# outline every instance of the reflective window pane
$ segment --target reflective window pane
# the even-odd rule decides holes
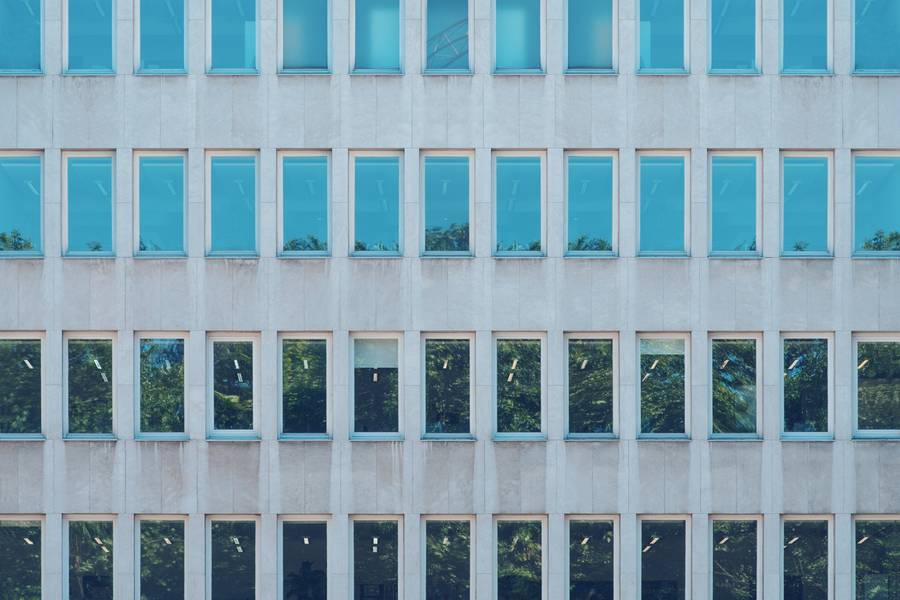
[[[253,420],[253,359],[253,341],[213,341],[213,425],[215,430],[252,430],[254,425]]]
[[[26,252],[37,253],[41,252],[42,188],[41,156],[18,156],[0,155],[0,252]]]
[[[793,433],[802,432],[828,432],[828,343],[826,339],[784,339],[784,368],[783,389],[784,431]]]
[[[140,600],[180,600],[184,598],[185,592],[184,573],[185,575],[184,520],[139,520]]]
[[[17,1],[7,1],[0,3],[0,72],[13,72],[36,73],[41,71],[41,0],[19,0]]]
[[[640,567],[641,577],[641,600],[676,599],[686,598],[686,523],[682,521],[663,521],[641,520],[641,563]]]
[[[0,520],[0,588],[7,598],[18,600],[41,600],[41,521]]]
[[[328,70],[328,33],[330,25],[327,0],[283,0],[282,12],[283,42],[283,70]]]
[[[41,341],[37,339],[0,339],[0,379],[3,383],[0,387],[0,434],[39,434],[41,430]]]
[[[568,42],[567,40],[568,61],[567,68],[571,70],[613,70],[613,42],[612,0],[569,0],[568,5],[567,24]]]
[[[74,156],[67,159],[67,199],[68,253],[96,252],[112,253],[113,248],[113,158],[108,156]]]
[[[541,59],[541,7],[540,0],[497,0],[495,4],[495,68],[496,72],[511,71],[538,71],[542,70]]]
[[[757,197],[757,159],[753,156],[732,156],[714,155],[711,160],[711,218],[712,236],[711,251],[727,253],[736,252],[752,253],[757,251],[756,229]]]
[[[354,403],[354,432],[361,433],[379,432],[384,433],[399,431],[399,406],[398,339],[354,339],[354,379],[353,383]]]
[[[211,70],[240,71],[254,71],[256,67],[256,0],[211,0]]]
[[[140,394],[140,431],[144,433],[153,432],[184,433],[185,429],[184,413],[185,403],[185,347],[184,339],[142,338],[140,342],[139,386]]]
[[[113,521],[68,521],[68,576],[69,600],[113,600]]]
[[[140,223],[139,244],[139,252],[167,252],[184,253],[184,233],[185,193],[184,189],[185,168],[183,156],[141,156],[138,160]]]
[[[472,570],[470,556],[470,531],[471,525],[469,521],[449,521],[427,520],[425,526],[425,579],[425,600],[470,600],[470,575]]]
[[[495,190],[496,218],[496,253],[521,252],[540,252],[542,248],[541,232],[542,190],[541,158],[537,156],[499,156],[495,158],[496,167]]]
[[[328,203],[329,195],[328,158],[324,156],[284,156],[282,160],[283,238],[282,252],[325,252],[329,250],[328,239]]]
[[[640,342],[640,433],[645,434],[685,434],[685,382],[686,372],[684,339],[670,339],[642,338]]]
[[[497,339],[496,344],[496,416],[498,433],[541,433],[541,339]]]
[[[401,60],[400,5],[399,0],[355,0],[355,70],[363,70],[397,72],[401,72]]]
[[[352,575],[354,600],[397,600],[398,596],[399,548],[398,535],[399,525],[397,521],[368,521],[354,520],[352,524],[353,534],[353,570]]]
[[[327,526],[325,522],[285,521],[282,523],[283,599],[319,600],[327,600]]]
[[[469,29],[468,0],[427,0],[426,70],[433,71],[449,70],[456,71],[469,70]]]
[[[611,339],[569,339],[568,346],[568,433],[581,434],[613,433],[613,401],[614,397],[613,356],[613,343]]]
[[[211,158],[210,174],[211,228],[211,252],[234,253],[256,253],[256,160],[254,156],[215,156]]]
[[[496,522],[497,530],[497,600],[534,600],[542,597],[542,522],[533,520],[500,520]]]
[[[424,190],[425,252],[468,252],[470,248],[469,243],[469,209],[470,203],[469,156],[426,156],[424,160]]]
[[[900,4],[893,0],[861,0],[855,2],[854,29],[855,71],[900,71]]]
[[[256,526],[255,521],[221,521],[215,520],[210,522],[210,574],[211,596],[217,600],[241,600],[256,598],[255,570]]]
[[[828,572],[828,521],[804,521],[784,520],[783,553],[783,600],[828,600],[829,577]]]
[[[359,156],[355,158],[354,204],[354,227],[355,231],[354,252],[373,252],[400,253],[400,158],[396,156]]]
[[[326,433],[327,367],[327,342],[323,339],[282,339],[282,433]]]
[[[752,520],[715,520],[712,524],[712,533],[713,555],[712,559],[713,575],[713,599],[718,600],[753,600],[757,598],[757,522]]]
[[[857,426],[859,430],[900,430],[900,342],[875,341],[857,343]]]
[[[141,0],[140,5],[140,70],[145,72],[158,71],[185,71],[185,7],[184,0],[169,0],[161,2],[152,0]]]
[[[639,156],[640,216],[640,253],[685,253],[685,158],[681,156]]]
[[[567,157],[567,200],[568,236],[567,251],[572,252],[613,252],[613,160],[611,156],[584,156],[576,155]]]
[[[612,521],[570,520],[569,525],[569,600],[615,600],[614,589],[616,577],[614,557],[614,530]]]
[[[782,0],[782,71],[788,73],[793,72],[828,71],[828,0]]]
[[[112,339],[69,339],[67,343],[67,358],[68,366],[67,379],[68,433],[83,434],[111,434],[113,430],[112,416],[113,384]]]
[[[113,72],[114,50],[114,17],[112,0],[66,0],[68,4],[67,10],[68,52],[68,62],[67,71],[72,72]]]
[[[684,53],[685,39],[684,23],[685,19],[684,0],[673,0],[662,2],[655,0],[639,0],[639,70],[684,71],[685,67]]]
[[[856,252],[878,252],[883,251],[900,252],[900,156],[855,156],[854,161],[855,168],[854,177],[855,194],[854,215],[854,236]]]
[[[894,600],[900,597],[900,520],[869,520],[857,519],[855,523],[855,546],[856,600]]]
[[[740,71],[753,72],[757,69],[756,60],[756,0],[711,0],[710,9],[711,13],[710,32],[710,71]]]
[[[828,158],[821,156],[785,156],[783,160],[782,186],[783,210],[783,253],[805,252],[828,253],[829,167]]]
[[[426,416],[425,431],[429,434],[468,434],[470,430],[470,396],[471,392],[470,371],[470,342],[466,339],[426,339],[425,344],[425,404]]]
[[[757,341],[753,339],[713,339],[712,343],[712,433],[717,434],[752,434],[757,432],[757,363]]]

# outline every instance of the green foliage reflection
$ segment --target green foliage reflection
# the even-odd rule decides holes
[[[112,360],[112,341],[107,339],[70,339],[68,343],[68,429],[70,433],[107,434],[112,432],[113,365]]]
[[[142,432],[184,432],[184,339],[140,339],[140,428]]]
[[[640,395],[641,433],[662,434],[681,434],[685,432],[685,366],[684,339],[640,339]]]
[[[686,595],[685,555],[686,549],[685,529],[686,525],[684,521],[641,521],[642,544],[641,549],[641,598],[648,600],[683,600]]]
[[[880,229],[874,233],[872,237],[863,241],[862,249],[866,251],[890,251],[895,252],[900,251],[900,231],[893,231],[886,233],[884,230]]]
[[[863,430],[900,430],[900,342],[859,342],[858,347],[857,381],[858,419],[858,429]]]
[[[282,343],[282,375],[283,429],[284,433],[326,433],[326,401],[327,357],[325,340],[284,339]]]
[[[0,340],[0,380],[3,384],[0,388],[0,433],[40,433],[41,429],[40,407],[41,403],[41,340]]]
[[[496,374],[497,414],[497,432],[504,433],[541,432],[541,341],[534,339],[499,339],[497,343]]]
[[[253,430],[253,343],[249,341],[230,341],[228,342],[213,342],[214,428],[220,430]]]
[[[713,524],[713,596],[715,600],[757,600],[757,522],[752,520],[738,521],[715,520]]]
[[[826,432],[828,428],[828,344],[826,339],[785,339],[784,344],[784,396],[784,432]]]
[[[178,600],[184,598],[184,521],[162,521],[140,520],[140,588],[141,600]]]
[[[398,596],[398,523],[394,521],[353,521],[353,588],[354,600],[396,600]]]
[[[212,597],[216,600],[251,600],[255,598],[255,523],[251,521],[212,521],[210,525],[211,529],[211,579]]]
[[[784,585],[783,600],[828,600],[828,521],[784,521],[784,538],[783,579]]]
[[[568,369],[569,376],[568,387],[569,432],[574,433],[611,433],[613,417],[613,360],[611,340],[591,339],[573,340],[568,345],[569,354]]]
[[[468,600],[470,596],[470,523],[466,521],[440,521],[428,520],[426,524],[426,585],[425,600]]]
[[[713,433],[756,433],[756,341],[751,339],[712,340],[712,385]]]
[[[900,600],[900,520],[857,520],[855,545],[856,563],[856,600]]]
[[[41,524],[37,521],[0,521],[0,600],[41,600]]]
[[[503,520],[497,522],[497,600],[534,600],[542,597],[542,525],[540,521],[511,521]]]
[[[467,252],[469,249],[469,225],[466,223],[453,223],[446,227],[432,227],[425,230],[425,250],[429,252]]]
[[[31,239],[27,238],[17,229],[13,229],[9,232],[0,232],[0,251],[8,252],[9,251],[26,251],[35,250],[34,245]]]
[[[572,520],[569,524],[569,547],[570,563],[569,600],[614,600],[615,567],[614,562],[614,537],[613,523],[609,521],[592,521]]]
[[[425,357],[426,415],[426,433],[469,433],[470,387],[470,352],[468,340],[428,339],[426,343]]]
[[[113,525],[111,521],[69,521],[69,600],[113,600]]]

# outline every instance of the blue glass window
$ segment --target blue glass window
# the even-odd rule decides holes
[[[140,61],[139,72],[183,72],[185,68],[185,9],[184,0],[141,0],[140,5]]]
[[[784,156],[783,161],[782,181],[783,189],[783,245],[782,250],[785,254],[800,253],[828,253],[829,201],[829,159],[824,156]]]
[[[639,0],[640,21],[639,26],[639,71],[682,72],[686,71],[684,50],[685,46],[685,15],[684,0]]]
[[[855,58],[854,69],[858,72],[893,72],[900,71],[900,4],[895,0],[855,0],[854,38]]]
[[[283,63],[282,67],[284,71],[326,71],[328,67],[328,31],[330,26],[327,0],[283,0],[282,23]]]
[[[825,72],[829,71],[828,58],[828,0],[782,0],[782,69],[783,73],[800,72]]]
[[[426,71],[446,71],[465,72],[469,70],[469,31],[468,0],[427,0],[427,9]]]
[[[424,160],[424,185],[425,253],[441,253],[456,252],[466,253],[470,251],[469,213],[470,203],[470,175],[469,156],[427,156]]]
[[[0,157],[0,254],[10,252],[40,254],[41,248],[41,157],[37,155],[25,156],[13,156],[5,155]]]
[[[495,250],[497,254],[520,253],[538,253],[542,251],[542,158],[538,156],[498,156],[495,160],[496,167],[495,184],[496,226],[496,243]]]
[[[256,60],[256,0],[211,0],[211,71],[242,72],[255,72],[257,67]]]
[[[710,72],[756,72],[758,68],[756,62],[756,28],[757,24],[756,7],[757,0],[711,0],[710,39],[711,48],[710,59]]]
[[[571,71],[613,71],[613,19],[612,0],[568,0],[567,28],[568,32],[567,49],[567,69]]]
[[[365,253],[400,254],[400,248],[400,158],[396,156],[360,156],[355,158],[354,191],[354,228],[355,232],[354,253]]]
[[[113,159],[109,156],[72,156],[67,159],[67,198],[68,254],[89,253],[102,253],[111,254],[113,250]]]
[[[42,68],[41,59],[42,54],[41,49],[42,34],[41,29],[41,0],[7,0],[0,3],[0,72],[15,73],[40,73]]]
[[[686,253],[685,242],[685,156],[640,156],[639,161],[639,187],[640,191],[639,224],[639,252],[658,254],[682,254]]]
[[[328,156],[282,156],[282,216],[283,232],[282,253],[327,253],[329,248],[328,243]]]
[[[401,73],[401,61],[400,4],[399,0],[355,0],[355,71],[388,72]]]
[[[184,210],[185,205],[184,184],[184,156],[172,156],[147,155],[138,157],[139,179],[139,253],[184,253]]]
[[[256,254],[256,156],[215,156],[210,159],[211,244],[210,253],[233,253]]]
[[[855,210],[854,215],[854,252],[859,253],[900,252],[900,156],[855,156],[854,161]]]
[[[496,0],[495,9],[495,72],[541,72],[541,0]]]
[[[613,160],[611,156],[592,156],[572,155],[567,158],[567,200],[568,236],[567,249],[568,253],[595,252],[613,252]]]
[[[67,22],[68,36],[68,60],[67,71],[74,73],[80,72],[91,73],[114,73],[114,16],[112,0],[68,0]]]
[[[753,156],[730,156],[716,155],[711,158],[710,200],[711,204],[711,253],[756,253],[758,249],[756,237],[757,195],[757,158]]]

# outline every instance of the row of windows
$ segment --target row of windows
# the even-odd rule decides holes
[[[542,515],[506,515],[493,517],[492,597],[502,600],[539,600],[548,598],[548,562],[563,562],[568,600],[615,600],[627,574],[619,572],[620,552],[634,552],[637,557],[636,596],[643,600],[687,600],[692,597],[691,520],[687,516],[656,515],[638,516],[639,545],[628,548],[620,541],[618,516],[567,516],[565,520],[566,556],[548,556],[548,518]],[[382,515],[350,517],[349,580],[353,600],[387,600],[421,596],[427,600],[467,600],[475,594],[475,518],[470,516],[423,516],[421,529],[422,591],[404,590],[403,518]],[[829,515],[785,515],[781,517],[780,586],[782,600],[823,600],[833,597],[836,565],[833,518]],[[709,518],[707,583],[715,600],[762,599],[763,517],[754,515],[713,515]],[[207,516],[205,531],[205,597],[213,599],[258,598],[261,537],[258,517],[249,515]],[[136,516],[134,523],[135,597],[171,600],[185,597],[186,550],[192,546],[184,515]],[[112,516],[63,516],[63,598],[71,600],[113,600],[115,523]],[[328,516],[281,516],[277,531],[278,598],[328,599]],[[900,521],[897,517],[858,515],[853,518],[853,543],[850,552],[855,600],[892,600],[900,597]],[[9,599],[40,600],[43,520],[40,515],[0,520],[0,585]]]
[[[708,0],[709,73],[760,74],[761,28],[761,0]],[[781,0],[781,71],[786,74],[828,74],[832,71],[833,0]],[[639,73],[688,73],[690,6],[685,0],[636,0],[637,24],[637,64]],[[184,0],[135,1],[135,72],[149,74],[185,73],[187,69],[187,19]],[[111,0],[64,0],[64,72],[72,74],[103,74],[115,72],[115,2]],[[493,0],[493,67],[495,73],[544,73],[545,4],[542,0]],[[256,0],[207,0],[206,66],[209,73],[258,73],[258,8]],[[330,9],[329,0],[280,0],[278,24],[279,68],[284,73],[318,73],[330,71]],[[565,44],[567,72],[608,73],[616,71],[618,4],[615,0],[572,0],[566,3]],[[403,61],[402,0],[352,0],[351,5],[353,73],[401,73]],[[467,0],[425,0],[424,65],[425,73],[471,73],[473,1]],[[900,6],[894,0],[855,0],[854,5],[853,40],[855,73],[900,73]],[[0,5],[0,71],[8,73],[40,73],[42,69],[42,0],[1,0]]]
[[[545,151],[495,151],[493,157],[493,254],[498,255],[540,256],[546,253],[547,187]],[[712,256],[760,257],[763,201],[761,153],[757,151],[710,151],[709,156],[709,251]],[[649,150],[637,152],[637,253],[651,256],[686,256],[690,250],[690,152]],[[403,254],[403,186],[402,151],[351,151],[349,252],[362,256],[398,256]],[[206,251],[209,256],[258,256],[259,157],[256,151],[210,151],[206,153]],[[330,254],[331,182],[330,153],[320,151],[282,151],[277,156],[278,253],[283,256]],[[568,151],[565,157],[565,252],[571,255],[615,255],[618,250],[618,154],[613,151]],[[472,151],[421,151],[421,252],[426,255],[473,255],[474,157]],[[784,152],[781,157],[782,254],[788,256],[830,256],[833,248],[833,154],[825,151]],[[63,252],[68,256],[114,256],[115,165],[114,152],[63,152]],[[186,152],[138,151],[134,152],[135,255],[186,255]],[[853,252],[858,256],[900,256],[900,153],[888,151],[860,151],[853,153]],[[42,154],[38,152],[0,152],[0,255],[41,255]]]
[[[492,359],[493,429],[495,439],[546,439],[548,402],[546,377],[548,356],[544,334],[494,334]],[[689,438],[690,430],[691,359],[689,334],[637,334],[635,395],[638,436],[645,438]],[[404,397],[400,334],[355,334],[351,335],[348,382],[352,439],[402,439],[403,406],[416,400]],[[276,353],[279,433],[282,438],[329,438],[332,395],[331,336],[323,334],[280,334]],[[709,434],[715,438],[762,438],[763,401],[762,335],[739,333],[709,336]],[[207,433],[210,438],[258,439],[260,429],[260,340],[257,334],[207,335]],[[565,361],[566,434],[570,438],[616,437],[620,402],[618,337],[613,334],[567,334]],[[784,438],[832,439],[834,428],[834,367],[832,334],[781,335],[781,431]],[[423,334],[421,379],[422,437],[474,439],[474,335],[463,333]],[[187,334],[136,334],[135,338],[135,432],[138,437],[186,439]],[[64,433],[67,438],[113,438],[116,390],[113,334],[65,334],[64,339]],[[900,437],[900,336],[885,334],[854,335],[853,388],[854,432],[857,437]],[[41,437],[42,339],[35,333],[0,338],[0,434],[9,437]]]

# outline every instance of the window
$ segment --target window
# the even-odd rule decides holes
[[[896,599],[900,593],[900,520],[896,517],[878,517],[858,517],[854,520],[855,530],[855,576],[856,598],[860,600]]]
[[[526,598],[537,600],[546,597],[546,563],[543,559],[543,549],[545,545],[545,519],[518,515],[514,517],[496,517],[496,527],[497,563],[496,596],[497,600],[518,600]]]
[[[710,0],[710,73],[759,73],[759,54],[757,41],[759,36],[759,18],[757,0]]]
[[[38,599],[42,598],[41,579],[42,523],[37,517],[31,518],[24,515],[16,515],[15,520],[7,519],[0,520],[0,587],[9,598],[24,599]]]
[[[139,205],[136,221],[137,254],[162,254],[185,255],[185,216],[186,212],[185,173],[185,154],[174,155],[151,152],[136,152],[136,185],[135,194]]]
[[[5,74],[42,73],[42,0],[22,0],[14,2],[10,1],[0,4],[0,73]]]
[[[639,336],[639,406],[640,426],[639,433],[641,437],[665,436],[687,437],[688,392],[690,388],[689,373],[687,369],[688,359],[689,339],[687,335],[653,334],[644,334]]]
[[[280,184],[279,188],[280,216],[280,253],[285,256],[300,255],[327,255],[329,251],[329,157],[322,153],[283,152],[279,154]]]
[[[102,334],[65,334],[65,374],[66,424],[64,430],[67,437],[112,437],[114,432],[113,420],[114,380],[113,337]]]
[[[257,29],[256,0],[208,0],[209,44],[207,51],[209,57],[208,71],[212,73],[257,73]]]
[[[370,337],[354,336],[352,341],[353,367],[352,395],[353,399],[353,437],[387,436],[393,438],[399,437],[400,405],[399,352],[400,339],[396,337]]]
[[[798,255],[829,255],[831,251],[832,209],[831,154],[812,154],[784,153],[782,157],[782,186],[783,214],[782,253],[787,256]]]
[[[892,256],[900,255],[900,154],[876,155],[859,153],[854,155],[854,250],[855,254],[876,255],[889,252]]]
[[[42,365],[42,341],[38,335],[22,334],[0,334],[0,381],[4,382],[0,390],[0,437],[39,437],[41,433]]]
[[[0,255],[40,255],[42,248],[41,234],[42,230],[42,157],[40,153],[18,153],[12,154],[0,153]],[[0,62],[3,55],[0,50]],[[0,40],[4,39],[1,32]]]
[[[581,153],[569,152],[566,157],[567,225],[567,253],[572,255],[591,254],[612,254],[615,249],[617,201],[613,154]]]
[[[688,12],[688,8],[683,0],[672,0],[664,2],[653,0],[638,0],[639,19],[638,72],[659,73],[687,73],[687,55],[688,43],[685,31]]]
[[[831,434],[831,393],[832,365],[830,355],[831,337],[804,337],[784,336],[782,341],[783,345],[783,433],[795,437],[818,437]]]
[[[758,531],[760,522],[758,518],[736,517],[714,517],[711,524],[712,532],[712,597],[718,600],[753,600],[761,597],[757,574],[761,572],[761,557],[758,551],[760,537]]]
[[[690,599],[687,575],[689,568],[688,562],[690,554],[687,550],[690,546],[687,521],[681,518],[639,517],[641,541],[640,560],[640,600],[655,600],[661,598]]]
[[[689,216],[687,168],[688,155],[684,153],[648,154],[641,153],[639,157],[639,254],[652,255],[669,255],[682,256],[687,254],[688,248]],[[661,11],[664,3],[660,3]]]
[[[351,194],[353,205],[353,254],[374,255],[399,255],[401,251],[401,194],[400,175],[401,157],[399,153],[387,152],[376,154],[350,154],[354,172],[352,181]]]
[[[457,599],[462,600],[469,599],[474,572],[474,564],[471,557],[472,519],[464,517],[443,517],[437,518],[428,518],[424,519],[425,541],[425,599]]]
[[[253,517],[227,516],[210,518],[208,522],[207,583],[210,599],[226,598],[256,598],[256,572],[257,522]]]
[[[427,19],[425,69],[426,73],[470,73],[469,4],[469,0],[426,0]]]
[[[434,334],[424,338],[425,437],[471,437],[471,419],[474,383],[471,376],[471,365],[473,358],[472,335]]]
[[[209,394],[207,414],[208,436],[212,438],[256,438],[258,434],[258,368],[256,359],[258,340],[258,336],[237,336],[216,334],[209,337],[209,360],[208,377],[212,378],[208,385]]]
[[[471,254],[470,220],[474,201],[472,169],[472,153],[462,155],[442,152],[426,152],[423,158],[424,254]]]
[[[616,596],[616,584],[618,568],[618,560],[616,548],[615,522],[611,520],[579,517],[568,519],[568,548],[569,556],[568,567],[569,571],[568,580],[569,600],[613,600]]]
[[[352,537],[353,547],[351,580],[354,600],[366,600],[373,595],[380,600],[396,600],[402,596],[400,572],[401,540],[399,533],[401,521],[398,517],[351,517]]]
[[[64,187],[66,248],[68,255],[113,255],[114,207],[113,153],[90,153],[64,153],[65,174],[63,183]]]
[[[227,152],[208,155],[208,169],[207,234],[209,239],[208,254],[213,255],[255,256],[257,252],[257,208],[256,204],[257,188],[256,176],[257,162],[256,154]]]
[[[139,598],[154,598],[165,599],[182,597],[185,591],[185,523],[183,518],[159,517],[141,517],[136,518],[138,547],[136,569],[138,573]]]
[[[710,339],[711,351],[711,393],[712,407],[711,432],[713,437],[759,437],[761,418],[760,412],[762,383],[761,362],[761,337],[755,334],[731,334],[721,337],[717,336]]]
[[[138,376],[139,421],[138,432],[140,436],[183,438],[186,434],[185,424],[186,394],[185,365],[185,337],[173,337],[168,334],[140,334],[137,339],[138,351]]]
[[[505,437],[518,438],[527,437],[543,439],[544,424],[543,341],[540,337],[512,336],[505,335],[496,337],[495,388],[496,401],[495,405],[496,437],[501,439]]]
[[[355,60],[353,72],[361,73],[388,73],[397,74],[402,73],[402,61],[400,0],[354,0],[353,5],[355,10],[354,27]]]
[[[494,0],[495,36],[495,73],[543,73],[543,49],[542,45],[544,16],[544,8],[542,0]]]
[[[281,71],[286,73],[295,72],[327,72],[329,68],[329,34],[330,24],[327,0],[282,0],[282,13],[278,23],[280,31],[281,53]]]
[[[831,29],[831,0],[782,0],[782,74],[799,73],[828,73],[831,68],[831,51],[830,47]]]
[[[282,517],[280,525],[281,537],[281,574],[279,598],[290,599],[327,600],[327,522],[313,517]]]
[[[571,437],[612,436],[614,432],[616,405],[617,374],[616,369],[616,338],[610,337],[571,335],[567,339],[568,353],[567,390],[568,395],[567,434]]]
[[[900,436],[900,340],[886,336],[868,335],[855,337],[856,360],[856,385],[855,398],[856,410],[855,435],[860,436]]]
[[[281,338],[281,437],[320,437],[328,435],[328,382],[330,378],[329,358],[329,339],[325,337],[303,337],[285,333]]]
[[[614,10],[614,0],[601,0],[594,2],[587,0],[568,0],[566,20],[567,28],[567,56],[566,71],[571,72],[614,72],[615,67],[613,59],[616,36],[617,19]]]
[[[854,72],[861,73],[894,73],[900,71],[900,4],[890,0],[879,0],[865,1],[859,0],[854,2],[854,29],[853,42],[855,51]]]
[[[115,40],[114,25],[115,21],[114,5],[112,0],[65,0],[63,4],[66,35],[65,58],[66,72],[74,74],[114,74]]]
[[[826,600],[831,597],[830,592],[832,575],[829,563],[833,552],[830,533],[831,523],[828,519],[805,516],[801,517],[785,517],[783,521],[783,596],[783,600]]]
[[[761,179],[758,166],[760,155],[756,153],[749,154],[737,153],[716,153],[711,156],[710,163],[711,176],[710,183],[711,255],[719,255],[758,256],[761,219]]]
[[[150,0],[137,0],[139,19],[135,25],[139,28],[139,43],[137,47],[138,73],[184,73],[186,69],[186,42],[185,29],[186,21],[184,0],[169,0],[165,2]]]
[[[494,191],[496,212],[495,223],[495,255],[543,255],[544,219],[545,190],[544,186],[545,164],[545,157],[543,153],[539,154],[523,152],[506,152],[494,154],[495,172]]]
[[[67,566],[67,576],[64,581],[66,598],[70,600],[112,600],[114,576],[113,545],[114,527],[111,518],[88,516],[64,517],[65,545],[68,557]]]

